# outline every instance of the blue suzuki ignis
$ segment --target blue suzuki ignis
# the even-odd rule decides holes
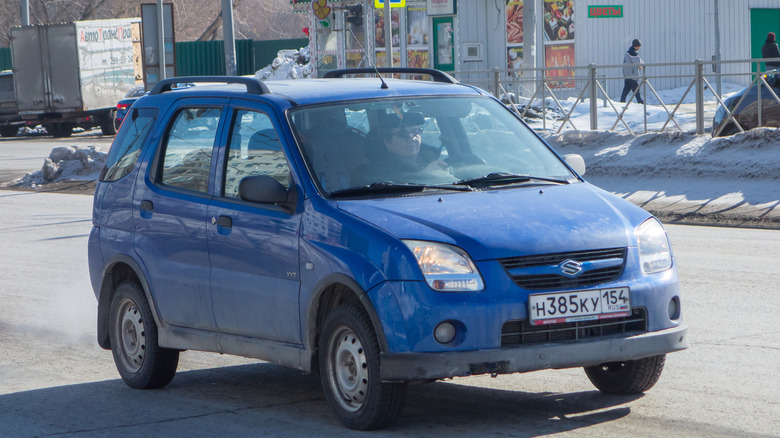
[[[320,374],[326,398],[337,418],[349,428],[365,430],[388,426],[402,414],[408,383],[462,376],[582,367],[593,384],[604,393],[629,394],[649,390],[658,380],[668,353],[688,348],[687,325],[682,321],[677,271],[666,232],[660,222],[645,211],[582,180],[586,165],[578,155],[560,157],[511,110],[487,93],[433,69],[372,69],[373,78],[363,70],[337,70],[320,79],[263,82],[251,77],[183,77],[163,80],[133,105],[113,143],[96,189],[89,253],[91,280],[98,303],[98,343],[111,351],[121,377],[131,388],[161,388],[173,379],[181,350],[199,350],[246,356]],[[391,79],[412,74],[434,80]]]

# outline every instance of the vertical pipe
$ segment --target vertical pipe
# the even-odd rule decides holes
[[[536,68],[536,4],[537,0],[525,0],[523,5],[524,9],[523,14],[523,29],[524,33],[523,42],[523,60],[522,67],[524,71],[530,71]],[[534,77],[536,72],[533,70]]]
[[[166,78],[166,72],[165,35],[164,15],[163,0],[157,0],[157,6],[158,12],[157,17],[158,21],[157,25],[158,39],[158,50],[159,72],[159,81]]]
[[[233,9],[231,0],[222,0],[223,35],[226,69],[226,75],[231,76],[237,76],[235,44],[233,21]]]
[[[590,129],[594,131],[598,130],[598,118],[597,113],[598,109],[597,94],[597,85],[596,68],[595,64],[590,64],[589,68],[590,106]]]
[[[695,77],[696,99],[696,133],[700,135],[704,133],[703,97],[704,93],[703,86],[703,65],[702,60],[698,59],[695,62]]]
[[[386,67],[393,67],[392,44],[392,23],[391,4],[391,0],[384,0],[384,13],[385,35],[386,61]]]
[[[722,79],[721,72],[722,66],[719,62],[721,59],[720,34],[719,7],[720,0],[714,0],[714,27],[715,49],[715,61],[718,61],[713,66],[713,71],[717,74],[716,81],[717,92],[718,96],[722,96]]]

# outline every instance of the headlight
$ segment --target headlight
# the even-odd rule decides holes
[[[484,285],[480,275],[467,253],[459,248],[446,244],[431,242],[411,240],[403,240],[415,256],[429,286],[437,291],[452,292],[462,291],[467,292],[483,290]]]
[[[639,253],[639,259],[642,270],[644,274],[651,274],[663,271],[669,269],[672,264],[671,252],[668,238],[664,228],[657,219],[651,218],[640,225],[637,229],[637,237]]]

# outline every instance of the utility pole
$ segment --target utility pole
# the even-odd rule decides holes
[[[235,42],[233,20],[233,8],[231,0],[222,0],[223,33],[223,38],[226,67],[226,75],[231,76],[237,76]]]
[[[29,15],[29,0],[20,0],[20,9],[21,25],[26,26],[30,24]]]

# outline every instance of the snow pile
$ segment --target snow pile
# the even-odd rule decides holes
[[[311,59],[309,47],[305,47],[298,50],[282,50],[278,52],[278,56],[273,60],[272,64],[263,68],[255,73],[255,77],[263,81],[270,80],[295,79],[305,79],[311,77],[311,67],[310,63]]]
[[[45,160],[41,170],[33,173],[28,173],[24,177],[12,182],[11,186],[24,186],[33,188],[46,183],[68,180],[82,180],[89,181],[96,180],[105,164],[107,154],[96,150],[94,145],[84,147],[74,146],[58,147],[54,148]]]

